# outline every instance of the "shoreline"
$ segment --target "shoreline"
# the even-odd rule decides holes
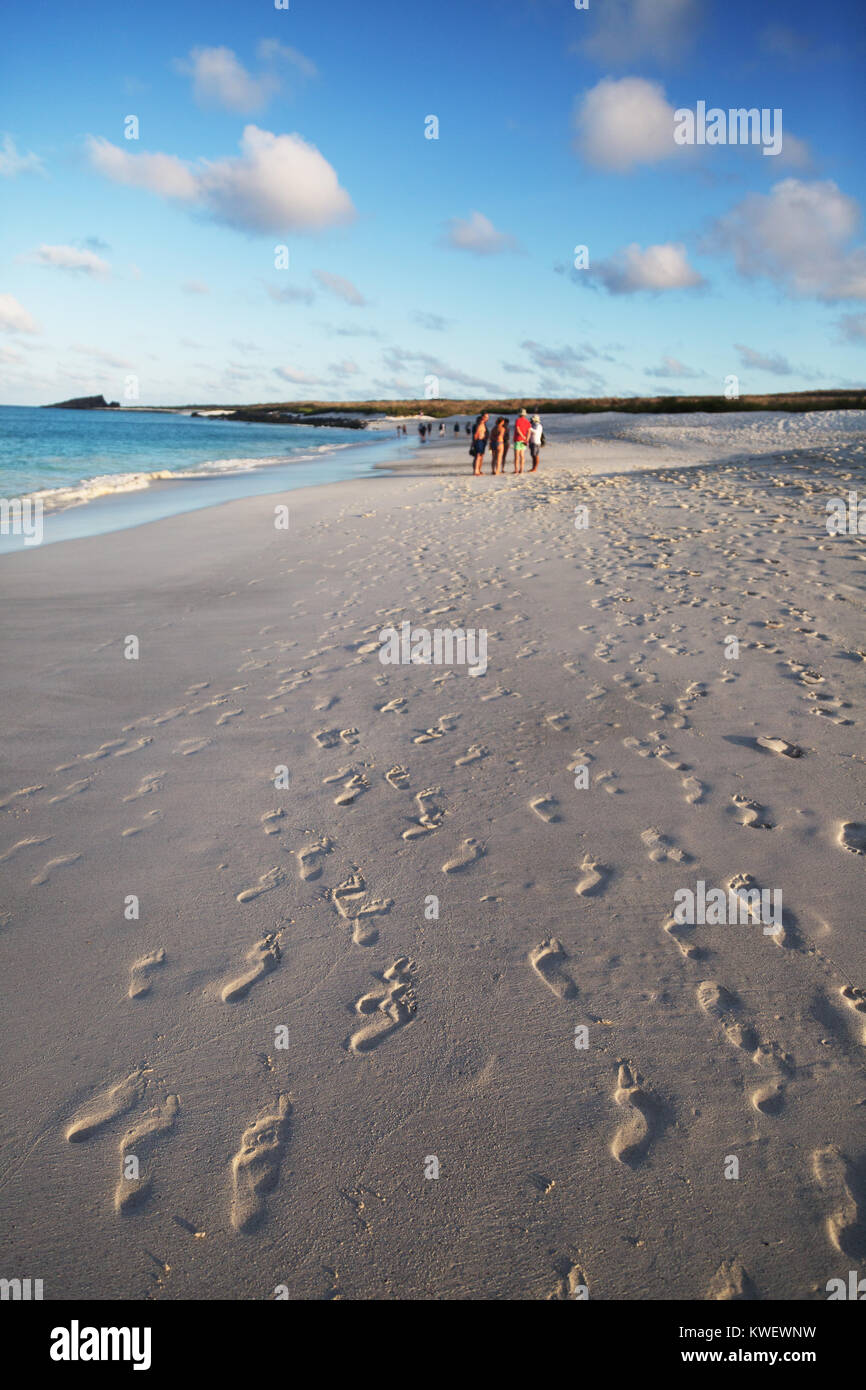
[[[368,439],[325,447],[315,456],[261,462],[241,471],[151,476],[146,486],[108,491],[103,495],[46,513],[44,544],[137,528],[154,520],[221,505],[245,497],[276,494],[288,487],[326,486],[340,478],[314,476],[331,468],[346,479],[363,475],[462,476],[469,473],[467,440],[462,425],[458,436],[451,431],[422,445],[416,436]],[[593,416],[551,415],[544,420],[550,446],[542,454],[542,471],[577,470],[591,475],[678,466],[689,456],[695,465],[719,462],[744,462],[773,453],[782,454],[845,446],[861,452],[860,437],[866,438],[866,412],[805,415],[789,419],[774,412],[755,412],[721,422],[717,415],[696,415],[690,422],[680,415],[635,417],[609,412]],[[28,549],[20,536],[1,535],[0,558]],[[380,422],[375,432],[384,435],[391,423]],[[30,492],[21,501],[38,497]]]

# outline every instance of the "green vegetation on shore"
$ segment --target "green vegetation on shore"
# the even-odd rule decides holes
[[[348,427],[364,427],[362,419],[334,419],[336,411],[355,417],[389,416],[404,419],[421,414],[438,419],[477,414],[482,411],[515,415],[523,405],[530,413],[561,414],[584,414],[618,412],[640,414],[692,413],[696,412],[723,413],[753,411],[782,411],[799,412],[833,410],[866,409],[866,389],[832,389],[741,396],[729,399],[723,395],[602,398],[540,398],[528,396],[505,399],[431,399],[358,401],[298,401],[237,405],[204,404],[161,407],[132,407],[137,410],[176,412],[226,411],[229,419],[271,423],[324,423]],[[63,408],[117,408],[99,396],[60,403]]]

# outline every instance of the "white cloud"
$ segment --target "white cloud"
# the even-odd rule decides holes
[[[42,171],[42,160],[33,152],[22,154],[18,152],[15,142],[11,135],[5,134],[0,147],[0,176],[7,177],[13,177],[22,172],[30,170],[38,172]]]
[[[184,162],[174,156],[162,154],[132,154],[118,147],[101,137],[89,137],[88,150],[91,163],[102,174],[114,182],[146,189],[163,197],[195,201],[199,192],[196,176]]]
[[[104,365],[120,369],[133,369],[135,363],[104,351],[99,348],[84,344],[72,344],[70,350],[78,354],[90,357]]]
[[[828,302],[850,299],[866,299],[866,245],[848,246],[860,225],[860,210],[855,200],[844,194],[832,180],[809,182],[790,178],[777,183],[768,194],[750,194],[714,224],[707,241],[707,248],[732,255],[738,270],[745,278],[768,278],[793,295],[813,297]]]
[[[778,157],[780,163],[787,167],[800,169],[807,172],[815,167],[811,150],[807,142],[787,131],[783,130],[782,149]]]
[[[316,377],[301,369],[290,367],[278,367],[273,370],[278,377],[292,384],[313,385],[323,384],[320,378]]]
[[[533,364],[534,369],[545,374],[540,378],[539,389],[552,394],[560,390],[564,380],[583,382],[594,390],[602,390],[605,384],[605,378],[585,364],[587,358],[598,356],[594,349],[587,347],[576,349],[569,346],[554,348],[545,346],[532,340],[526,340],[519,345],[527,352]]]
[[[677,146],[674,140],[675,109],[667,102],[662,84],[637,77],[625,77],[621,79],[605,78],[583,95],[575,115],[577,149],[588,162],[598,167],[624,173],[639,163],[653,164],[682,152],[687,147]]]
[[[664,356],[659,366],[645,369],[644,375],[652,378],[663,379],[685,379],[698,377],[704,374],[683,364],[671,356]]]
[[[265,282],[265,291],[273,301],[281,303],[303,303],[310,304],[314,302],[315,296],[313,291],[305,288],[292,286],[278,287]]]
[[[44,244],[42,244],[26,258],[47,267],[94,276],[109,276],[111,267],[105,260],[91,251],[66,245],[48,245]]]
[[[192,76],[195,101],[204,106],[219,106],[241,113],[257,110],[266,104],[277,88],[276,80],[269,73],[256,77],[246,70],[232,50],[226,47],[193,48],[187,62],[177,61],[177,69]]]
[[[446,245],[480,255],[491,255],[517,249],[518,244],[513,236],[498,231],[487,217],[477,211],[473,211],[468,219],[453,218],[448,221],[448,229],[444,239]]]
[[[420,374],[430,374],[468,388],[488,391],[494,394],[502,394],[498,384],[474,377],[432,355],[421,352],[413,352],[396,347],[391,347],[383,355],[383,360],[388,370],[396,373],[405,368],[417,368]],[[401,378],[397,384],[401,387],[420,396],[419,381],[412,385],[411,390]]]
[[[210,293],[210,288],[206,283],[194,280],[187,280],[182,283],[181,288],[185,293],[197,295],[204,295]]]
[[[200,206],[215,220],[241,231],[263,233],[307,232],[350,220],[356,215],[349,195],[339,184],[337,173],[318,150],[296,134],[277,135],[250,124],[243,131],[240,156],[211,161],[203,160],[192,166],[174,156],[162,154],[132,154],[101,138],[89,138],[90,159],[97,169],[113,181],[146,189],[158,195]]]
[[[33,334],[40,332],[38,325],[27,310],[10,293],[0,293],[0,331]]]
[[[739,355],[741,363],[745,368],[762,371],[776,375],[790,375],[793,370],[788,360],[780,354],[767,354],[738,343],[734,345]]]
[[[194,99],[203,107],[220,107],[239,113],[252,113],[264,107],[283,85],[278,68],[289,66],[302,77],[316,76],[316,65],[297,50],[271,39],[261,41],[258,46],[258,56],[266,65],[265,70],[256,74],[245,68],[233,50],[226,47],[197,47],[191,51],[187,60],[176,60],[174,65],[177,71],[192,78]]]
[[[705,283],[704,279],[689,263],[685,247],[680,243],[667,243],[641,248],[639,244],[632,243],[607,260],[600,261],[586,270],[574,273],[573,278],[579,283],[581,279],[600,283],[612,294],[628,294],[642,291],[659,292],[700,287]]]
[[[445,331],[449,325],[449,321],[443,317],[439,315],[425,311],[414,311],[411,316],[413,320],[421,326],[429,331]]]
[[[702,0],[605,0],[599,11],[599,22],[593,34],[583,43],[582,48],[587,55],[604,64],[628,64],[650,58],[662,62],[677,61],[693,43],[703,10]]]
[[[277,39],[264,39],[259,42],[257,50],[259,56],[263,61],[275,63],[281,61],[289,64],[305,77],[316,77],[318,71],[315,63],[293,47],[282,44]]]
[[[361,293],[353,283],[344,277],[320,270],[313,270],[312,274],[321,287],[348,303],[356,307],[364,306],[366,301]]]

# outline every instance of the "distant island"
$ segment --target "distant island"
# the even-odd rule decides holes
[[[560,414],[621,413],[652,414],[788,411],[866,410],[866,389],[829,389],[729,397],[724,395],[599,398],[538,398],[531,395],[506,399],[432,399],[357,401],[300,401],[238,405],[199,404],[180,406],[123,406],[124,413],[175,413],[249,423],[299,424],[362,429],[368,422],[358,416],[407,418],[420,415],[442,419],[459,415],[473,416],[483,411],[508,415],[516,414],[522,406],[531,413]],[[102,395],[71,399],[42,408],[102,410],[121,409],[119,402],[110,402]]]
[[[103,395],[69,399],[59,403],[55,403],[41,408],[92,410],[97,409],[120,409],[120,403],[116,401],[108,402]]]

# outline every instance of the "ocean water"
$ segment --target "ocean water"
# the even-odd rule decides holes
[[[400,443],[392,432],[291,425],[262,425],[168,413],[125,411],[83,411],[0,406],[0,499],[29,498],[42,502],[45,542],[63,540],[126,527],[244,496],[341,480],[371,472],[376,464],[409,451],[405,440]],[[0,534],[0,552],[20,549],[23,539],[13,534]]]

